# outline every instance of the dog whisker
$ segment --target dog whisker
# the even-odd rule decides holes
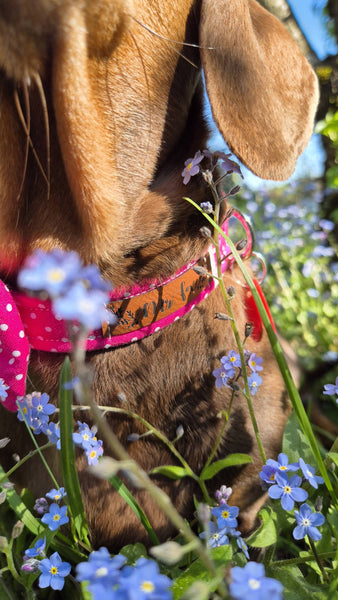
[[[18,95],[17,90],[15,90],[14,97],[15,104],[21,124],[27,137],[27,143],[31,148],[36,161],[41,173],[47,184],[49,187],[49,181],[47,176],[36,151],[32,140],[30,134],[30,107],[29,100],[28,87],[26,83],[24,83],[23,88],[25,100],[25,105],[27,112],[27,122],[22,110],[20,100]]]
[[[17,197],[17,201],[21,196],[26,176],[27,170],[28,159],[29,149],[29,143],[30,135],[29,137],[30,127],[30,108],[28,88],[28,84],[25,80],[23,87],[25,103],[27,118],[27,123],[25,128],[27,129],[26,137],[26,141],[24,161],[22,177]],[[19,98],[18,93],[16,88],[14,91],[14,100],[16,108],[20,118],[20,120],[24,119],[22,112]],[[19,215],[19,211],[17,211],[16,228],[18,227]]]
[[[40,76],[37,72],[34,76],[34,79],[38,90],[43,111],[43,115],[45,124],[46,144],[46,166],[47,174],[46,172],[47,192],[47,201],[50,197],[50,133],[48,113],[48,109],[45,94]]]

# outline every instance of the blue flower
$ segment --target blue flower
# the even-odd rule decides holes
[[[312,539],[316,541],[320,540],[322,536],[317,527],[323,524],[325,520],[325,518],[321,513],[317,512],[313,512],[308,504],[305,503],[300,506],[299,511],[295,511],[295,515],[297,523],[297,525],[293,531],[293,537],[297,540],[303,539],[307,535]]]
[[[239,508],[235,506],[230,506],[226,504],[222,504],[221,506],[215,507],[211,510],[211,514],[216,517],[218,526],[221,530],[225,527],[230,527],[237,528],[237,521],[236,516],[237,518],[239,512]]]
[[[262,358],[257,356],[256,353],[252,353],[249,358],[248,362],[248,366],[250,367],[253,372],[255,372],[263,370],[262,364],[263,360]]]
[[[88,590],[92,593],[94,598],[99,598],[102,600],[106,597],[113,598],[113,587],[119,582],[120,576],[120,568],[126,563],[126,558],[121,554],[111,557],[108,551],[105,547],[101,547],[99,550],[92,552],[89,556],[88,562],[79,563],[76,567],[76,579],[79,581],[88,581]]]
[[[204,156],[200,151],[197,151],[194,157],[195,158],[190,158],[186,160],[184,164],[185,166],[184,170],[182,171],[183,183],[185,185],[190,181],[191,177],[199,173],[200,170],[199,163],[203,160]]]
[[[65,577],[69,574],[71,569],[71,565],[67,562],[62,562],[61,556],[56,552],[51,555],[50,559],[46,558],[40,561],[40,565],[41,575],[40,575],[38,584],[40,588],[50,587],[55,590],[62,590],[64,585],[64,581]]]
[[[65,290],[69,283],[77,279],[82,267],[82,262],[76,252],[66,252],[59,249],[56,249],[48,253],[38,250],[28,257],[18,275],[18,283],[20,287],[34,291],[45,291],[52,297],[57,296]]]
[[[262,470],[259,474],[260,478],[266,483],[270,485],[271,484],[275,483],[275,478],[277,470],[277,468],[267,464],[262,466]]]
[[[46,539],[45,537],[40,539],[35,543],[35,544],[33,548],[28,548],[30,549],[25,550],[25,557],[32,558],[39,556],[45,556]]]
[[[9,386],[7,385],[6,384],[2,378],[0,378],[0,398],[1,400],[5,400],[6,399],[8,395],[6,390],[9,389]]]
[[[172,600],[172,595],[170,589],[172,582],[167,576],[160,574],[158,566],[155,561],[143,558],[139,558],[134,567],[125,567],[122,571],[122,576],[120,582],[120,586],[117,591],[117,598],[120,600]]]
[[[60,317],[66,320],[75,320],[81,323],[88,329],[94,330],[100,328],[103,322],[108,322],[112,324],[116,322],[117,318],[112,312],[108,311],[105,305],[109,300],[109,294],[101,290],[88,290],[82,281],[74,283],[62,296],[55,299],[53,306],[54,312]]]
[[[49,512],[44,514],[41,519],[43,523],[47,524],[50,530],[53,531],[57,530],[61,525],[66,524],[69,520],[66,514],[67,512],[67,506],[59,507],[56,503],[50,504]]]
[[[219,529],[218,525],[215,522],[211,521],[208,524],[208,530],[200,533],[199,536],[202,539],[207,539],[207,545],[212,548],[218,547],[223,545],[227,545],[229,543],[229,539],[227,533],[227,527],[222,528],[224,529]]]
[[[305,462],[301,457],[299,460],[299,466],[301,469],[304,477],[310,484],[313,488],[318,489],[318,484],[320,484],[324,483],[324,479],[320,476],[316,476],[315,473],[315,468],[305,463]]]
[[[73,440],[75,444],[80,446],[84,449],[87,450],[96,445],[97,442],[96,433],[93,429],[90,429],[88,425],[85,423],[78,422],[79,428],[79,433],[73,433]]]
[[[61,499],[67,495],[63,486],[61,488],[57,490],[54,488],[47,493],[46,492],[46,497],[48,497],[48,498],[56,501],[57,502]]]
[[[254,562],[248,562],[243,568],[239,567],[232,567],[231,572],[232,582],[229,587],[231,596],[236,600],[245,600],[245,598],[252,600],[282,600],[283,585],[275,579],[265,577],[264,565]]]
[[[296,471],[300,468],[298,463],[288,463],[288,458],[286,454],[282,453],[281,452],[278,456],[278,460],[276,461],[272,459],[268,459],[266,464],[282,472],[292,471]]]
[[[42,422],[41,425],[41,430],[48,438],[50,442],[56,444],[57,449],[60,450],[61,445],[60,436],[60,429],[58,425],[53,422]]]
[[[250,560],[248,549],[247,545],[241,536],[241,532],[235,529],[229,527],[228,531],[228,535],[236,538],[236,542],[239,549],[242,550],[248,560]]]
[[[29,399],[28,398],[24,398],[18,401],[18,407],[17,418],[21,421],[25,421],[29,427],[30,427],[32,419],[31,412],[31,404]]]
[[[235,373],[235,367],[241,367],[241,362],[240,355],[232,349],[229,353],[221,358],[221,362],[226,370],[229,372],[229,376],[233,376]]]
[[[36,418],[46,422],[49,420],[49,416],[55,412],[55,406],[49,403],[49,396],[45,393],[41,394],[37,393],[33,393],[31,401],[32,405],[32,418]]]
[[[323,394],[326,395],[333,395],[337,394],[338,396],[338,376],[335,381],[335,384],[328,384],[324,385],[324,389]]]
[[[87,450],[85,452],[87,459],[88,465],[92,466],[97,464],[98,462],[99,457],[103,455],[102,441],[98,440],[95,445],[92,446]]]
[[[91,264],[83,267],[80,274],[82,280],[85,284],[87,288],[91,289],[100,290],[105,292],[109,292],[112,288],[111,283],[103,278],[99,269],[97,265]]]
[[[36,436],[42,432],[42,421],[39,420],[41,419],[31,417],[30,427],[31,429]]]
[[[226,371],[225,368],[217,368],[213,370],[213,374],[216,379],[215,384],[217,388],[221,388],[224,384],[225,387],[230,387],[227,382],[229,377],[229,372]]]
[[[226,171],[226,175],[234,172],[238,174],[243,178],[240,167],[237,163],[229,158],[232,154],[224,154],[226,153],[220,151],[216,151],[214,154],[221,162],[221,166],[224,171]]]
[[[255,395],[258,390],[258,388],[262,383],[263,380],[262,379],[255,371],[248,379],[249,388],[252,395]]]
[[[298,475],[293,475],[289,480],[286,474],[278,472],[276,472],[275,479],[276,483],[269,488],[268,493],[269,497],[275,499],[281,499],[281,505],[284,510],[292,510],[294,506],[294,502],[302,502],[307,499],[308,493],[300,487],[301,479]]]

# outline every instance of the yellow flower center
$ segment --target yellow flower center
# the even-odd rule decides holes
[[[50,570],[50,572],[52,575],[56,575],[58,571],[57,567],[53,566],[52,566]]]
[[[155,588],[154,584],[150,581],[143,581],[140,586],[141,590],[146,593],[151,593],[153,592]]]
[[[288,486],[285,486],[284,488],[284,492],[288,494],[290,494],[291,490],[292,489]]]
[[[191,162],[187,165],[186,169],[189,171],[190,171],[190,170],[193,166],[193,162]]]
[[[64,278],[64,273],[61,269],[57,268],[54,269],[48,272],[48,279],[51,281],[55,282],[59,282],[63,280]]]
[[[96,456],[96,452],[97,451],[93,450],[92,451],[90,454],[90,458],[94,458]]]
[[[225,519],[229,517],[229,512],[225,510],[222,512],[223,519],[224,517]]]
[[[285,466],[280,466],[280,470],[287,470],[287,467]]]
[[[59,514],[55,514],[53,517],[54,522],[55,521],[58,521],[60,519],[60,515]]]

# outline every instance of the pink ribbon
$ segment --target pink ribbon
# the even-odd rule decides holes
[[[28,341],[24,331],[24,327],[20,316],[12,296],[7,286],[0,280],[0,376],[8,387],[7,392],[7,397],[1,400],[5,408],[13,412],[17,410],[16,400],[25,396],[26,379],[30,348]]]

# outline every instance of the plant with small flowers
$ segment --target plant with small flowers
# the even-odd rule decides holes
[[[80,352],[75,359],[77,373],[74,378],[65,362],[60,385],[60,408],[55,410],[46,394],[32,393],[19,402],[18,418],[28,427],[34,437],[46,434],[48,441],[41,448],[56,444],[63,462],[63,481],[53,480],[53,488],[28,506],[8,484],[7,477],[29,458],[24,456],[7,474],[1,474],[0,511],[17,510],[17,514],[25,515],[25,523],[17,522],[11,531],[0,537],[0,554],[5,560],[5,567],[29,600],[49,588],[48,594],[61,589],[64,599],[117,600],[152,599],[159,600],[245,598],[294,600],[310,593],[319,600],[333,599],[336,591],[337,571],[334,561],[337,545],[338,516],[332,483],[336,477],[338,448],[334,447],[325,459],[330,469],[329,477],[318,459],[321,474],[314,465],[313,440],[305,424],[306,434],[302,433],[295,417],[291,418],[286,429],[283,451],[275,458],[266,459],[258,428],[256,434],[262,457],[261,481],[271,500],[260,512],[261,526],[244,540],[237,527],[241,516],[238,508],[231,503],[232,489],[224,485],[216,492],[215,499],[209,497],[205,482],[226,467],[243,464],[246,456],[231,456],[213,463],[218,441],[201,474],[194,474],[175,448],[175,440],[170,441],[142,419],[146,433],[134,435],[129,444],[146,434],[157,435],[173,453],[180,466],[159,468],[158,473],[172,477],[191,477],[200,484],[205,503],[197,506],[199,536],[175,511],[169,502],[164,503],[149,478],[112,439],[119,461],[103,457],[103,442],[96,437],[97,427],[78,420],[76,431],[70,424],[75,392],[83,403],[83,409],[90,410],[92,418],[105,432],[104,441],[111,433],[104,428],[103,412],[109,410],[123,413],[136,420],[140,418],[126,406],[118,408],[97,407],[92,401]],[[150,550],[151,557],[141,544],[127,546],[114,556],[104,547],[93,552],[88,541],[79,489],[75,487],[77,475],[70,467],[74,445],[87,456],[88,463],[101,475],[114,481],[132,508],[139,515],[155,545]],[[84,267],[73,252],[70,256],[58,251],[47,257],[38,252],[26,265],[22,277],[22,285],[41,294],[47,290],[61,316],[94,328],[97,324],[94,307],[100,305],[100,320],[106,315],[102,309],[108,289],[93,266]],[[254,352],[247,352],[245,344],[251,333],[247,327],[243,341],[234,322],[233,327],[238,346],[220,359],[214,370],[215,387],[230,387],[231,399],[224,422],[223,434],[237,394],[245,394],[253,421],[255,396],[264,378],[262,358]],[[152,495],[181,533],[176,539],[159,545],[142,510],[128,494],[115,475],[121,467]],[[200,210],[218,227],[219,201],[214,184],[222,182],[223,175],[213,182],[217,162],[221,164],[226,174],[234,172],[241,176],[240,169],[228,154],[198,151],[193,158],[187,160],[182,175],[186,184],[195,176],[203,177],[214,193],[214,203],[201,203]],[[222,290],[228,315],[231,320],[231,291]],[[338,381],[326,384],[323,394],[335,396]],[[304,416],[295,401],[296,415],[304,428]],[[0,397],[6,398],[5,376],[0,382]],[[227,196],[235,196],[239,189],[235,185]],[[259,555],[265,565],[249,560]],[[177,429],[176,440],[185,434],[183,429]],[[39,272],[32,275],[31,268],[35,263]],[[21,570],[18,552],[21,547]],[[34,453],[43,453],[37,446]]]

